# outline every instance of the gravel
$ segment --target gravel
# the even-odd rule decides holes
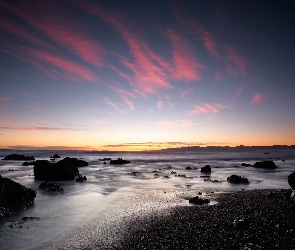
[[[131,219],[122,223],[120,242],[112,246],[112,249],[225,249],[242,249],[246,250],[263,249],[295,249],[295,204],[290,198],[291,190],[248,190],[216,194],[215,199],[218,203],[214,205],[206,205],[198,206],[186,205],[175,206],[167,211],[160,210],[148,215],[142,216],[140,214],[136,215]]]

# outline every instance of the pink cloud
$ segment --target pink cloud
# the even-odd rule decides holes
[[[193,88],[189,88],[187,89],[186,89],[182,91],[181,90],[180,97],[181,98],[182,98],[189,94],[193,92],[195,90]]]
[[[102,8],[96,5],[87,4],[79,2],[75,2],[81,7],[94,14],[114,27],[121,35],[130,48],[130,52],[133,58],[133,61],[123,57],[119,58],[121,62],[132,74],[132,76],[126,74],[121,71],[114,70],[129,81],[130,85],[134,88],[134,91],[144,96],[156,93],[158,90],[172,88],[172,85],[168,81],[167,71],[163,67],[163,65],[170,65],[161,58],[154,54],[140,37],[130,31],[131,23],[121,15],[113,12],[109,12]]]
[[[161,100],[159,100],[157,104],[157,106],[159,110],[163,110],[163,101]]]
[[[99,124],[105,124],[108,123],[104,120],[93,120],[94,123]]]
[[[117,105],[112,102],[107,98],[105,98],[107,97],[103,98],[106,103],[112,107],[118,112],[121,114],[125,114],[126,112],[126,110],[122,107],[120,106],[122,105]]]
[[[246,76],[247,71],[246,68],[247,61],[241,56],[230,46],[226,46],[227,56],[228,60],[234,64],[238,69],[240,74],[242,74],[242,76]],[[235,73],[233,68],[230,65],[228,68],[230,74],[231,74]]]
[[[192,56],[193,52],[194,52],[192,48],[185,39],[178,35],[173,31],[169,30],[167,34],[171,41],[173,49],[172,54],[173,52],[174,64],[175,65],[173,77],[177,80],[183,80],[188,82],[195,81],[199,81],[201,80],[201,76],[199,70],[199,69],[203,69],[206,68],[205,66],[200,63]]]
[[[59,11],[52,14],[54,12],[46,10],[46,3],[44,6],[39,4],[38,6],[42,11],[35,12],[35,8],[30,3],[26,3],[26,4],[19,7],[14,6],[9,4],[4,4],[5,8],[7,9],[17,16],[22,18],[34,28],[38,29],[46,34],[49,38],[53,40],[60,45],[69,50],[86,62],[90,63],[98,67],[102,67],[102,59],[103,51],[97,42],[92,41],[82,29],[72,21],[69,23],[63,15],[65,15],[65,11],[59,7]],[[11,32],[13,32],[19,36],[21,35],[25,38],[34,42],[40,43],[40,41],[34,37],[16,27],[12,25],[10,25]]]
[[[135,94],[131,92],[129,92],[125,90],[120,86],[119,85],[115,86],[109,85],[108,87],[111,89],[121,97],[125,103],[129,108],[130,110],[135,111],[135,107],[133,102],[129,99],[132,98],[136,98]]]
[[[228,108],[232,108],[230,106],[221,104],[219,103],[213,102],[215,103],[203,103],[202,105],[198,105],[196,106],[192,109],[187,111],[187,115],[205,114],[207,115],[212,114],[214,115],[218,113],[220,110]]]
[[[196,123],[194,123],[188,120],[162,120],[160,121],[154,122],[150,122],[150,124],[159,127],[168,128],[183,127],[187,127],[199,125]]]
[[[97,78],[91,71],[84,67],[80,65],[59,57],[43,52],[32,49],[22,48],[26,53],[30,55],[30,59],[27,59],[34,65],[42,70],[45,70],[45,72],[49,72],[49,74],[62,76],[63,77],[76,81],[81,78],[89,82],[93,83],[97,83]],[[44,63],[45,63],[56,68],[54,69],[47,67]]]
[[[239,97],[240,96],[244,89],[244,86],[241,87],[237,89],[236,90],[236,95],[234,96]]]
[[[261,103],[264,99],[265,96],[261,94],[258,93],[254,95],[250,101],[250,104],[257,104]]]

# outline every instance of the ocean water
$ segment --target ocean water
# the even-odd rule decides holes
[[[211,192],[221,192],[230,190],[253,189],[288,189],[287,176],[295,170],[295,149],[268,149],[267,154],[265,150],[248,148],[243,150],[230,149],[185,151],[141,152],[117,152],[47,151],[0,151],[0,159],[9,154],[16,153],[28,156],[34,156],[36,160],[47,159],[56,152],[63,158],[68,157],[82,158],[90,164],[86,167],[79,168],[80,174],[87,176],[87,181],[80,183],[73,181],[65,181],[55,182],[62,185],[64,192],[51,193],[37,189],[42,181],[35,180],[33,174],[33,166],[22,166],[23,161],[0,161],[0,173],[2,177],[10,178],[27,187],[37,190],[37,194],[34,205],[8,218],[0,218],[0,249],[82,249],[86,246],[90,246],[95,241],[96,249],[108,249],[107,244],[112,244],[113,233],[119,238],[120,228],[110,230],[121,218],[130,216],[134,213],[148,213],[160,209],[180,205],[189,205],[186,196],[191,196],[201,191],[205,195]],[[273,170],[257,169],[253,167],[241,167],[242,163],[254,164],[256,161],[273,160],[279,168]],[[231,184],[226,181],[231,174],[235,174],[247,177],[251,184]],[[119,165],[111,165],[107,160],[105,165],[100,159],[107,158],[117,159],[118,157],[131,161],[131,164]],[[211,174],[201,173],[200,168],[207,164],[211,166],[212,170]],[[31,217],[24,222],[23,217]],[[187,170],[188,165],[193,170]],[[185,177],[180,177],[176,175],[185,175]],[[100,243],[102,247],[97,247]]]

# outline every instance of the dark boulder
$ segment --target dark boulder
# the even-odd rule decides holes
[[[227,178],[227,180],[228,182],[237,184],[241,183],[248,184],[249,182],[249,180],[247,178],[236,175],[231,175],[231,176]]]
[[[83,166],[88,165],[88,163],[84,161],[76,159],[77,158],[66,158],[56,163],[50,163],[49,161],[45,160],[38,160],[35,162],[34,169],[34,175],[36,179],[47,181],[53,181],[70,180],[74,180],[76,176],[80,175],[78,168],[79,167]]]
[[[242,163],[241,166],[248,167],[252,166],[250,165],[252,164]]]
[[[193,169],[189,166],[185,168],[187,169],[185,170],[191,170]]]
[[[64,191],[64,190],[60,185],[56,183],[47,182],[43,182],[39,185],[39,189],[45,190],[48,191]]]
[[[260,162],[256,162],[253,166],[253,167],[260,168],[269,169],[273,169],[277,168],[277,167],[273,161],[264,161]]]
[[[87,177],[86,176],[78,175],[80,176],[76,177],[75,181],[76,179],[76,182],[83,182],[87,180]]]
[[[33,161],[36,159],[32,156],[27,156],[16,154],[12,154],[7,156],[3,159],[1,160],[16,160],[25,161],[29,161],[33,160]]]
[[[291,173],[288,177],[288,184],[290,185],[292,189],[295,189],[295,172]]]
[[[211,172],[211,168],[210,165],[205,165],[205,166],[201,168],[201,172]]]
[[[210,201],[209,199],[204,199],[197,196],[195,197],[194,197],[190,199],[189,198],[189,203],[192,203],[198,205],[208,204]]]
[[[118,158],[117,160],[112,160],[111,159],[110,164],[126,164],[131,163],[131,162],[127,160],[123,160],[122,158]]]
[[[11,214],[13,212],[15,212],[20,209],[23,209],[32,204],[33,204],[34,200],[36,196],[36,191],[32,189],[26,187],[10,179],[6,178],[1,178],[1,175],[0,178],[0,191],[1,189],[0,196],[0,217]]]

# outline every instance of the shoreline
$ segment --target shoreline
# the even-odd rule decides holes
[[[291,189],[258,189],[254,190],[232,191],[221,190],[213,193],[208,191],[209,196],[219,203],[212,205],[189,205],[185,192],[172,192],[180,199],[187,200],[179,204],[173,203],[173,197],[170,201],[161,200],[162,204],[172,202],[166,206],[149,207],[149,201],[142,200],[130,210],[111,221],[103,221],[99,218],[81,228],[67,238],[45,249],[114,249],[118,250],[125,249],[242,249],[246,250],[261,249],[293,249],[295,242],[295,204],[290,198]],[[192,197],[193,193],[198,194],[191,191],[188,196]]]

